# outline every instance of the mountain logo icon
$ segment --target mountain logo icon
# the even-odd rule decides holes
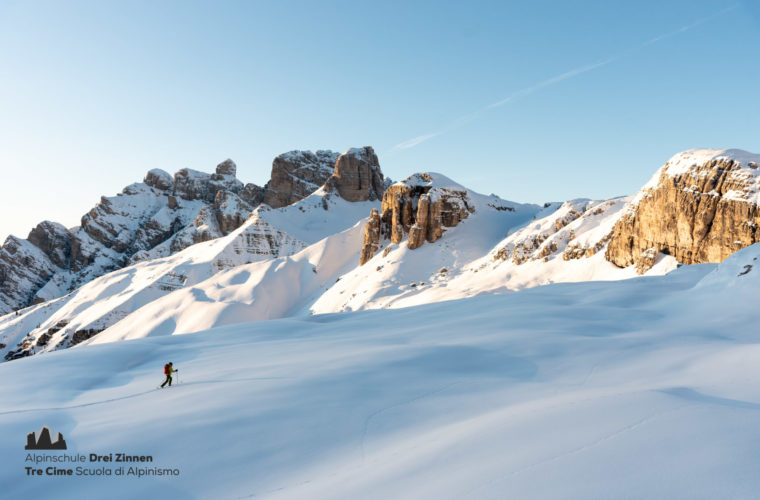
[[[51,436],[51,431],[47,426],[43,426],[37,436],[34,431],[27,434],[27,443],[25,447],[26,450],[67,450],[67,445],[61,433],[57,433],[55,441],[52,441]]]

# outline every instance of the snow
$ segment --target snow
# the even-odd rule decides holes
[[[416,250],[409,250],[405,242],[380,249],[370,261],[344,275],[311,306],[310,312],[323,313],[382,308],[396,308],[476,296],[488,293],[508,293],[527,288],[551,283],[596,280],[618,280],[637,277],[634,267],[621,269],[604,259],[605,244],[591,257],[566,260],[562,256],[569,244],[592,248],[609,234],[630,198],[618,198],[604,201],[576,200],[540,209],[534,205],[521,205],[468,191],[470,200],[477,210],[456,227],[447,229],[444,237],[433,243],[426,243]],[[527,255],[528,259],[522,265],[495,256],[503,248],[512,249],[539,235],[547,238]],[[669,256],[647,274],[665,274],[676,267],[676,260]],[[538,258],[539,251],[553,242],[557,245],[557,250],[544,259]],[[571,220],[557,231],[557,220]],[[501,206],[511,206],[515,212],[496,210]],[[578,219],[567,219],[572,210],[578,213]]]
[[[171,186],[174,182],[173,176],[168,172],[162,169],[155,168],[150,170],[149,170],[148,174],[151,174],[159,179],[165,185]]]
[[[421,186],[459,191],[468,191],[465,187],[442,174],[435,172],[425,172],[423,173],[415,173],[404,180],[394,183],[394,185]]]
[[[740,149],[692,149],[674,155],[666,164],[666,171],[669,176],[675,177],[690,172],[696,166],[702,165],[713,160],[732,160],[742,164],[742,167],[749,167],[749,163],[760,161],[760,155],[751,153]]]
[[[208,316],[200,318],[198,311],[207,311],[209,297],[217,297],[215,291],[220,285],[214,281],[207,283],[205,288],[200,284],[220,272],[255,262],[270,261],[259,269],[269,269],[279,262],[271,259],[294,254],[332,235],[332,239],[313,248],[293,262],[290,266],[308,268],[306,276],[311,282],[305,283],[300,291],[304,293],[325,286],[325,279],[335,280],[337,269],[346,272],[349,268],[340,263],[355,263],[361,245],[361,227],[353,227],[374,208],[380,206],[378,202],[348,202],[338,197],[329,197],[321,190],[294,204],[275,210],[265,206],[258,207],[241,227],[224,237],[196,244],[170,256],[141,261],[92,280],[62,299],[63,303],[50,310],[40,305],[30,308],[35,314],[7,315],[0,318],[0,358],[29,337],[35,339],[62,321],[67,325],[54,335],[46,346],[35,347],[35,352],[56,349],[75,332],[88,329],[103,330],[116,324],[137,311],[151,314],[150,318],[135,317],[138,325],[126,333],[102,334],[104,338],[131,338],[162,333],[184,333],[220,324],[270,318],[288,314],[292,310],[284,305],[292,303],[293,308],[307,298],[291,290],[295,283],[288,281],[294,271],[273,274],[281,283],[281,294],[261,289],[254,292],[255,278],[271,276],[266,271],[252,272],[253,277],[248,287],[249,296],[231,304],[222,300],[213,307]],[[156,324],[154,316],[155,306],[143,308],[173,292],[187,287],[187,295],[182,295],[178,303],[184,307],[174,311],[184,316],[173,325],[167,322]],[[325,270],[316,280],[312,268],[316,265]],[[52,295],[64,286],[56,281],[57,289],[43,290],[45,294]],[[43,255],[37,248],[23,240],[18,240],[31,250]],[[245,310],[254,311],[255,315],[241,316]],[[111,261],[102,256],[101,268]],[[252,308],[244,305],[245,300],[256,303]],[[36,310],[49,311],[48,315],[41,315]],[[340,235],[353,228],[349,235]],[[277,296],[281,301],[281,307],[277,305]]]
[[[6,451],[0,477],[7,498],[272,498],[454,499],[527,498],[753,498],[760,487],[757,414],[760,409],[760,347],[755,329],[760,313],[745,300],[760,291],[758,269],[738,275],[760,257],[759,244],[735,254],[721,265],[684,266],[668,274],[622,281],[556,284],[503,295],[489,295],[401,309],[320,315],[227,326],[189,335],[157,337],[81,347],[0,364],[2,400],[0,445]],[[152,454],[155,466],[180,469],[178,477],[24,477],[25,434],[44,426],[64,435],[70,452]],[[170,359],[180,371],[181,383],[172,389],[154,390],[162,379],[162,365]]]
[[[350,203],[319,190],[296,204],[278,209],[259,206],[243,226],[226,237],[195,245],[171,256],[141,262],[90,282],[66,298],[67,305],[56,308],[43,322],[35,315],[16,326],[12,317],[0,318],[0,341],[12,350],[27,333],[34,339],[62,321],[68,325],[54,335],[46,347],[35,347],[36,352],[55,349],[66,336],[83,329],[104,330],[86,343],[104,343],[144,337],[189,333],[224,325],[368,309],[399,308],[495,293],[506,293],[556,282],[629,279],[637,276],[634,268],[620,269],[604,259],[604,241],[629,198],[598,201],[582,199],[544,207],[519,204],[469,191],[440,174],[411,176],[432,184],[434,191],[442,186],[463,192],[474,211],[456,227],[446,229],[443,238],[410,251],[405,241],[398,245],[386,243],[363,267],[358,265],[366,216],[378,202]],[[520,264],[498,257],[498,252],[534,241],[539,236],[544,242],[520,253],[526,261]],[[564,260],[564,253],[573,245],[600,249],[591,257]],[[677,267],[674,258],[661,255],[649,275],[666,273]],[[544,258],[538,254],[552,243],[557,249]]]
[[[714,160],[732,160],[739,164],[739,168],[731,172],[729,176],[732,181],[745,187],[743,191],[730,191],[723,196],[724,199],[737,200],[748,202],[755,204],[760,204],[760,171],[756,168],[760,160],[760,155],[752,153],[739,149],[693,149],[676,154],[668,160],[664,166],[660,168],[640,190],[631,203],[628,212],[632,213],[634,208],[644,196],[648,196],[649,192],[656,188],[662,175],[666,175],[670,177],[677,177],[689,173],[693,175],[706,175],[710,172],[697,173],[695,168]],[[707,194],[719,195],[715,191]]]
[[[324,239],[293,255],[235,267],[221,272],[195,286],[183,288],[151,302],[123,319],[89,341],[96,344],[150,336],[193,332],[218,326],[247,322],[253,319],[260,321],[290,316],[310,305],[336,278],[354,267],[358,259],[356,250],[362,244],[363,224],[359,223],[350,229]]]

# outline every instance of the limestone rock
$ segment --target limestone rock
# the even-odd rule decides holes
[[[69,257],[71,253],[72,236],[68,229],[61,224],[49,221],[43,221],[34,228],[28,235],[27,240],[45,253],[49,257],[53,264],[61,268],[67,268],[69,264]]]
[[[655,247],[651,247],[643,252],[641,254],[638,258],[635,263],[637,274],[644,274],[652,268],[655,264],[658,253]]]
[[[235,163],[231,159],[227,159],[216,166],[215,173],[221,175],[228,175],[234,177],[236,176],[237,168]]]
[[[352,202],[380,200],[385,190],[384,177],[380,168],[378,159],[372,147],[367,146],[362,148],[351,148],[337,158],[332,176],[326,181],[326,188],[330,191],[336,191],[344,199]]]
[[[26,240],[11,236],[0,249],[0,315],[35,303],[59,297],[103,274],[143,260],[169,256],[196,243],[224,236],[238,228],[246,221],[250,213],[267,198],[275,206],[285,206],[306,197],[339,172],[336,185],[350,197],[366,199],[383,194],[383,178],[371,147],[347,152],[342,168],[335,169],[339,154],[330,151],[304,152],[295,151],[278,156],[273,163],[273,177],[265,188],[252,184],[244,184],[236,178],[237,167],[231,159],[219,163],[211,174],[190,169],[181,169],[172,176],[164,170],[152,169],[144,176],[144,181],[127,186],[115,196],[104,196],[82,219],[79,227],[70,231],[58,224],[46,221],[34,228]],[[250,249],[257,252],[277,252],[280,245],[298,246],[271,228],[252,242]],[[351,191],[351,179],[357,180],[360,189]]]
[[[392,243],[399,243],[407,236],[409,249],[416,249],[426,242],[434,242],[443,235],[444,228],[456,226],[460,221],[466,218],[474,211],[467,190],[453,183],[439,174],[422,173],[413,175],[404,181],[395,183],[385,190],[381,205],[382,214],[377,214],[376,210],[372,211],[368,224],[365,228],[365,239],[359,264],[364,264],[372,257],[379,247],[381,239],[388,239]]]
[[[362,265],[372,258],[379,247],[380,237],[381,218],[377,209],[372,209],[370,215],[368,222],[364,229],[364,241],[360,256],[360,265]]]
[[[26,240],[10,235],[0,249],[0,314],[7,314],[32,303],[36,292],[46,284],[59,269],[41,249]]]
[[[171,175],[166,171],[159,169],[151,169],[146,175],[144,179],[144,183],[150,186],[163,191],[173,191],[174,187],[174,181]]]
[[[494,260],[510,260],[513,264],[521,265],[527,262],[539,260],[547,261],[559,257],[566,261],[592,256],[605,247],[609,241],[612,226],[627,200],[622,198],[612,200],[596,201],[585,199],[578,199],[561,203],[544,205],[545,215],[540,221],[517,230],[507,238],[503,244],[496,249],[493,255]],[[577,237],[576,230],[581,236]]]
[[[308,151],[292,151],[277,156],[272,163],[271,179],[264,188],[263,202],[274,208],[279,208],[299,201],[320,188],[335,171],[335,164],[340,154],[332,151],[319,150],[315,153]]]
[[[218,191],[214,201],[214,206],[220,230],[223,235],[229,234],[243,224],[251,212],[253,208],[245,202],[237,195],[229,191]]]
[[[264,188],[248,182],[238,194],[239,197],[249,205],[253,207],[257,206],[264,201]]]
[[[180,170],[174,175],[175,195],[186,200],[202,200],[206,201],[213,200],[215,193],[209,194],[209,186],[211,177],[210,174],[205,173],[190,169],[185,168]]]
[[[660,252],[671,255],[683,264],[717,263],[744,247],[760,241],[760,174],[751,164],[760,160],[760,156],[737,150],[692,150],[673,156],[639,193],[615,226],[605,256],[611,262],[622,267],[636,264],[639,269],[647,268],[649,258],[642,260],[642,254],[656,254]]]

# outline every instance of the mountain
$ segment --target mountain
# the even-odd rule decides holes
[[[160,169],[149,170],[143,182],[130,185],[115,197],[102,197],[100,202],[82,218],[80,227],[70,230],[55,222],[43,221],[32,230],[26,240],[10,235],[0,249],[0,314],[61,296],[103,274],[137,262],[171,255],[191,245],[226,235],[241,226],[253,209],[263,201],[273,208],[283,207],[303,198],[323,184],[333,173],[339,154],[329,151],[292,151],[276,157],[272,166],[272,178],[263,189],[251,183],[245,185],[236,178],[236,164],[230,160],[220,163],[213,174],[183,168],[172,176]]]
[[[11,451],[0,475],[6,498],[129,498],[156,497],[219,499],[385,498],[548,499],[614,497],[660,498],[753,498],[760,487],[757,416],[760,403],[757,325],[760,315],[747,301],[760,292],[759,244],[735,253],[721,264],[684,265],[668,274],[620,281],[565,283],[391,310],[372,310],[236,324],[190,334],[81,347],[0,364],[1,448]],[[153,463],[81,464],[89,470],[138,467],[145,475],[22,479],[25,436],[42,422],[65,436],[69,450],[105,454],[111,451],[153,456]],[[169,389],[155,390],[170,359],[179,370],[179,383]],[[473,214],[438,242],[475,220]],[[154,470],[173,470],[158,477]]]
[[[695,149],[675,155],[659,170],[637,195],[615,227],[607,251],[607,259],[619,266],[635,265],[641,270],[648,269],[658,253],[673,256],[683,264],[714,263],[721,262],[736,251],[760,241],[760,156],[735,149],[718,150],[712,149]]]
[[[253,210],[241,226],[225,236],[201,242],[169,256],[140,261],[92,280],[66,295],[0,318],[0,351],[7,360],[33,353],[73,346],[99,333],[143,306],[175,290],[196,285],[225,269],[293,254],[329,236],[354,226],[378,202],[370,200],[377,197],[371,181],[376,180],[383,189],[384,178],[372,148],[349,149],[337,158],[333,176],[329,177],[324,186],[297,203],[276,210],[263,203]],[[371,165],[371,175],[367,178],[359,171],[362,164]],[[352,201],[345,200],[340,193],[341,189],[352,189]]]
[[[140,261],[91,281],[65,296],[0,318],[0,353],[6,360],[81,344],[97,344],[144,337],[188,333],[239,323],[370,309],[399,308],[490,294],[501,294],[552,283],[630,279],[642,274],[653,276],[667,274],[687,260],[678,245],[666,247],[687,221],[714,219],[701,243],[735,241],[737,246],[751,243],[754,233],[742,241],[737,228],[754,227],[756,155],[736,150],[697,150],[674,156],[635,196],[601,200],[578,199],[541,205],[514,203],[494,195],[481,195],[436,172],[420,172],[391,185],[382,175],[376,153],[369,147],[350,149],[336,158],[332,174],[316,192],[290,205],[276,209],[261,204],[241,226],[225,236],[201,242],[176,253]],[[288,163],[313,174],[316,155],[301,155],[298,163],[287,155]],[[701,189],[682,187],[696,179],[705,182]],[[617,260],[626,247],[637,259]],[[694,212],[696,201],[716,210]],[[651,242],[663,242],[652,251]],[[723,252],[712,257],[722,261]],[[281,192],[267,185],[264,190]]]

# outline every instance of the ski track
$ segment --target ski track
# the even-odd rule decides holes
[[[677,412],[689,407],[700,406],[697,404],[686,404],[678,407],[654,413],[631,424],[625,426],[611,433],[604,435],[593,441],[584,445],[564,452],[549,458],[537,461],[522,468],[498,476],[489,481],[481,484],[473,489],[454,497],[458,499],[477,498],[483,498],[479,496],[473,496],[482,489],[493,486],[511,477],[517,476],[524,473],[537,468],[584,452],[616,438],[626,433],[649,423],[657,419],[666,414]]]
[[[23,413],[64,410],[80,408],[92,406],[130,399],[158,391],[164,389],[157,388],[142,392],[115,398],[75,405],[56,407],[27,409],[23,409],[0,412],[0,416],[5,415]],[[223,384],[233,382],[242,382],[256,380],[269,380],[284,379],[287,377],[255,377],[253,378],[232,379],[222,380],[198,381],[185,383],[181,383],[171,386],[175,388],[188,385],[215,384]]]
[[[364,422],[360,445],[361,451],[362,463],[365,459],[365,443],[369,428],[370,422],[379,415],[389,410],[407,405],[443,392],[463,382],[460,380],[431,391],[426,392],[410,399],[406,400],[378,409],[366,417]]]

